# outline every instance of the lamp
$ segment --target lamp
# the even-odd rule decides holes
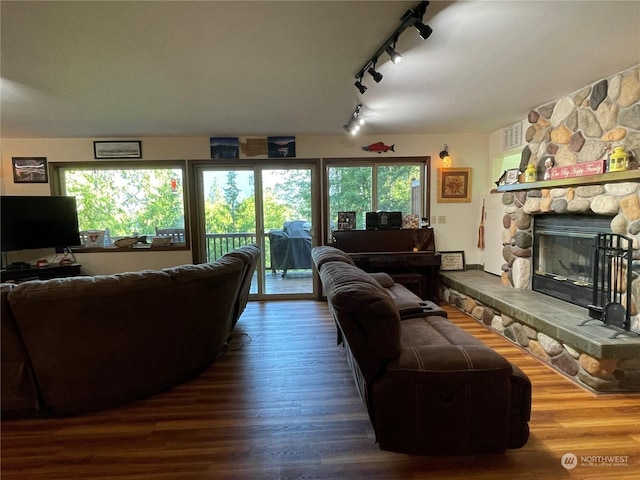
[[[375,64],[374,62],[373,66],[368,69],[368,72],[372,77],[375,82],[378,83],[382,80],[383,76],[382,74],[375,70]]]
[[[356,135],[361,127],[365,123],[365,119],[360,116],[360,112],[363,106],[362,104],[358,104],[354,110],[349,121],[342,127],[352,135]]]
[[[447,168],[451,167],[452,163],[452,160],[450,154],[449,156],[448,147],[445,143],[442,151],[440,151],[439,156],[442,160],[442,166],[443,168]]]
[[[426,25],[419,20],[416,20],[414,27],[418,30],[419,34],[422,38],[426,40],[432,33],[432,29],[427,25]]]
[[[360,93],[360,94],[364,94],[368,88],[360,82],[362,82],[362,77],[360,77],[354,84],[358,89]]]
[[[391,61],[395,64],[399,63],[402,59],[402,55],[395,50],[395,41],[392,47],[390,44],[386,49],[386,53],[390,56]]]
[[[432,29],[421,21],[430,2],[426,1],[422,1],[412,10],[407,10],[400,19],[402,24],[388,37],[379,49],[375,53],[362,67],[355,76],[357,81],[354,84],[361,94],[365,93],[367,89],[362,83],[363,76],[367,72],[371,75],[376,83],[379,83],[383,77],[375,68],[378,60],[383,53],[388,54],[395,65],[403,58],[395,49],[397,41],[401,33],[408,28],[412,26],[416,28],[423,39],[426,39],[432,34]]]

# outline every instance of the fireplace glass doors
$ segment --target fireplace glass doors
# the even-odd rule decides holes
[[[580,306],[587,307],[592,303],[593,289],[593,274],[592,270],[594,238],[600,233],[610,232],[611,217],[591,215],[541,215],[534,218],[534,274],[532,280],[532,289]]]

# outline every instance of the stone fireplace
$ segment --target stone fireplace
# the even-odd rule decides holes
[[[519,171],[524,172],[531,164],[537,173],[537,182],[499,186],[504,208],[502,237],[502,276],[497,282],[521,292],[512,294],[492,289],[491,280],[483,279],[474,284],[455,272],[443,273],[443,298],[582,385],[597,391],[640,391],[640,338],[632,333],[640,333],[640,176],[640,66],[636,66],[531,111]],[[587,308],[581,308],[590,298],[588,257],[593,238],[598,229],[625,236],[632,241],[633,255],[631,284],[625,286],[629,301],[630,331],[613,339],[610,332],[599,320],[581,325],[589,317]],[[584,163],[605,162],[614,147],[623,147],[630,157],[629,168],[623,172],[607,172],[576,178],[545,180],[545,163],[563,167]],[[550,217],[560,224],[554,239],[535,229],[536,223],[547,231]],[[557,298],[541,299],[532,287],[546,294],[554,293]],[[587,220],[594,220],[594,231],[583,231]],[[531,301],[540,305],[538,317],[532,314]],[[540,253],[547,253],[540,264]]]
[[[594,281],[593,268],[594,238],[597,234],[610,232],[611,217],[596,215],[551,215],[535,215],[533,225],[533,262],[532,289],[579,306],[588,307],[593,303],[593,289]]]
[[[592,232],[585,233],[586,218],[593,219],[593,228],[598,229],[608,226],[609,231],[627,236],[633,240],[634,258],[640,257],[640,182],[625,182],[612,184],[581,186],[563,188],[539,189],[503,193],[502,202],[505,207],[503,241],[503,255],[504,261],[502,283],[520,289],[530,289],[534,283],[545,284],[545,288],[551,288],[547,279],[535,278],[534,251],[539,251],[540,246],[534,245],[535,235],[533,229],[537,218],[545,227],[547,218],[556,217],[562,225],[564,217],[564,229],[569,235],[563,239],[557,237],[552,259],[558,265],[550,265],[556,276],[562,278],[567,276],[561,269],[570,271],[573,263],[575,279],[571,282],[573,287],[585,287],[574,283],[589,282],[579,277],[586,269],[587,244],[591,247]],[[640,333],[639,305],[640,299],[640,275],[636,274],[629,289],[632,299],[631,323],[633,331]],[[569,302],[584,306],[584,300],[564,298]],[[587,285],[587,290],[582,292],[588,295],[591,290]],[[570,283],[562,279],[563,284]]]

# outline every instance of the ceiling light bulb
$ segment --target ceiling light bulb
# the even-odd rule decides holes
[[[360,93],[360,94],[364,94],[366,92],[367,88],[366,86],[361,83],[361,79],[357,81],[354,84],[358,89]]]
[[[378,83],[382,80],[383,76],[383,75],[376,71],[374,67],[370,67],[368,70],[368,72],[372,77],[376,83]]]
[[[391,61],[395,64],[399,63],[402,59],[402,55],[397,52],[392,46],[388,46],[386,49],[387,54],[390,56]]]
[[[360,126],[364,125],[365,121],[365,119],[361,117],[358,119],[358,123]]]

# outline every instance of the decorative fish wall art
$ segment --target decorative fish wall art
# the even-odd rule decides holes
[[[391,145],[392,146],[387,145],[382,142],[375,142],[377,143],[369,144],[371,145],[361,147],[363,151],[381,153],[391,151],[395,152],[395,144]]]

